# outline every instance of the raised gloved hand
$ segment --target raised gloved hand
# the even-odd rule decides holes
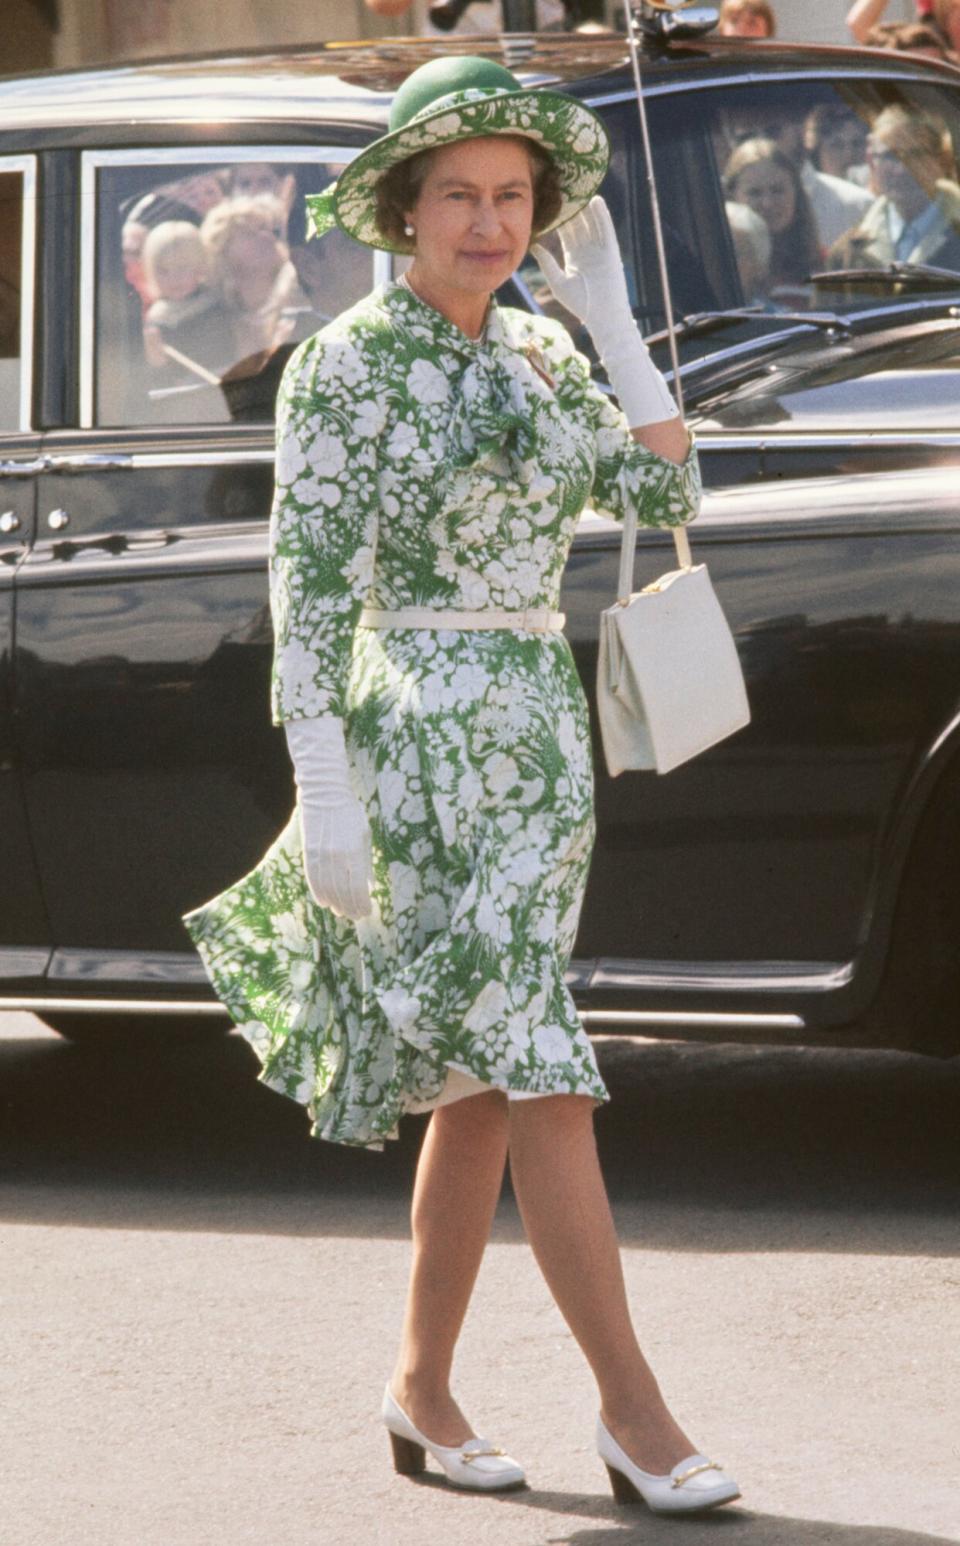
[[[342,719],[331,714],[283,722],[298,789],[302,828],[305,871],[309,889],[319,905],[330,908],[335,914],[357,920],[371,913],[370,887],[372,883],[371,838],[366,812],[350,786]]]
[[[577,215],[557,229],[565,261],[563,269],[546,249],[536,244],[531,249],[557,301],[586,325],[631,429],[677,417],[680,412],[660,371],[655,366],[633,318],[617,235],[604,198],[595,195]]]

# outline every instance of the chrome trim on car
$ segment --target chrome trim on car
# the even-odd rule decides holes
[[[131,460],[134,469],[239,465],[255,463],[260,464],[272,464],[276,454],[272,448],[252,448],[232,451],[133,452]]]
[[[36,1013],[65,1011],[82,1013],[133,1012],[154,1015],[166,1015],[186,1013],[207,1016],[227,1016],[227,1011],[222,1004],[203,1000],[158,1000],[115,998],[33,997],[0,995],[0,1012],[24,1011]]]
[[[712,1026],[751,1026],[802,1031],[807,1026],[802,1017],[794,1014],[675,1011],[657,1011],[579,1010],[579,1016],[584,1023],[610,1024]]]
[[[81,364],[79,418],[80,428],[92,428],[94,423],[96,252],[97,202],[97,175],[101,167],[124,165],[177,166],[239,163],[255,160],[278,160],[285,164],[331,161],[343,166],[353,160],[362,147],[329,146],[293,146],[251,143],[239,146],[203,145],[171,147],[157,146],[150,149],[84,152],[81,157],[80,305],[79,330]]]
[[[228,1012],[222,1004],[203,1000],[172,1001],[136,999],[0,996],[0,1012],[25,1012],[39,1014],[46,1012],[95,1013],[132,1013],[155,1016],[187,1014],[213,1018],[228,1018]],[[580,1017],[585,1023],[637,1025],[670,1024],[694,1026],[751,1026],[803,1030],[806,1022],[798,1015],[720,1012],[580,1010]]]
[[[658,991],[708,992],[729,995],[735,993],[771,995],[785,993],[820,996],[849,986],[854,976],[854,962],[716,961],[634,961],[601,957],[596,960],[590,982],[591,990],[613,990],[637,994]]]
[[[93,452],[87,454],[65,455],[52,455],[47,458],[47,470],[51,473],[67,473],[88,471],[125,470],[132,468],[133,460],[131,454],[123,452],[113,453],[101,453]]]
[[[24,460],[25,461],[9,460],[0,460],[0,477],[15,477],[34,476],[46,470],[49,464],[49,457],[45,455]]]
[[[846,447],[858,451],[887,446],[925,446],[960,447],[960,432],[944,431],[865,431],[859,436],[851,436],[848,431],[811,433],[772,430],[763,436],[752,433],[740,436],[725,430],[714,438],[710,430],[699,427],[693,422],[699,449],[775,451],[782,448],[801,449],[836,449]]]
[[[327,145],[292,146],[254,142],[240,145],[222,145],[212,142],[181,146],[157,146],[138,149],[100,150],[84,152],[83,159],[97,165],[156,165],[160,162],[181,165],[276,160],[288,165],[297,162],[333,161],[344,165],[353,159],[363,147]]]

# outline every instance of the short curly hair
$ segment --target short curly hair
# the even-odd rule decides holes
[[[231,285],[228,252],[230,242],[237,233],[267,233],[274,237],[283,261],[289,256],[283,237],[285,214],[281,201],[270,194],[225,198],[208,211],[199,230],[208,256],[212,277],[220,286],[227,299],[231,299]]]
[[[411,254],[415,252],[415,239],[405,235],[405,213],[415,205],[423,186],[431,159],[441,147],[432,147],[408,157],[394,165],[377,182],[375,191],[376,203],[375,218],[378,232],[399,251]],[[503,137],[521,142],[530,156],[533,186],[533,214],[531,235],[536,236],[551,226],[562,208],[563,190],[556,163],[547,150],[523,134]]]

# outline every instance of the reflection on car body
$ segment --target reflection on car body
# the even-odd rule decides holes
[[[749,728],[671,775],[607,779],[596,757],[598,840],[570,981],[591,1023],[682,1034],[829,1040],[837,1036],[957,1051],[960,801],[960,521],[955,492],[960,450],[960,284],[956,188],[960,74],[902,54],[700,42],[656,47],[644,66],[688,416],[697,432],[707,496],[692,536],[737,634],[754,715]],[[223,1023],[180,916],[253,865],[285,822],[294,793],[286,753],[266,710],[271,644],[266,568],[276,385],[294,345],[401,266],[334,233],[315,244],[306,237],[302,205],[386,124],[392,91],[435,46],[409,40],[0,81],[0,842],[0,1007],[27,1004],[74,1037]],[[661,365],[669,363],[635,101],[621,41],[552,36],[535,41],[520,75],[581,94],[604,114],[614,151],[604,192],[619,230],[635,312]],[[598,616],[616,586],[619,531],[585,513],[564,581],[567,633],[592,698]],[[509,304],[556,308],[532,259],[500,297]],[[638,585],[670,563],[670,533],[645,530],[637,546]],[[799,209],[810,239],[799,264],[785,264]]]

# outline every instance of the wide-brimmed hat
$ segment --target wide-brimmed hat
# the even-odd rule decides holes
[[[397,92],[391,109],[388,132],[362,151],[322,194],[307,196],[308,226],[318,237],[336,225],[355,239],[378,249],[405,251],[380,232],[375,220],[377,182],[390,168],[419,152],[466,139],[495,135],[520,135],[535,141],[550,154],[556,166],[562,193],[561,208],[546,229],[552,229],[571,219],[597,191],[609,163],[610,147],[604,123],[592,109],[564,93],[522,87],[510,71],[492,59],[469,56],[435,58],[413,72]]]

